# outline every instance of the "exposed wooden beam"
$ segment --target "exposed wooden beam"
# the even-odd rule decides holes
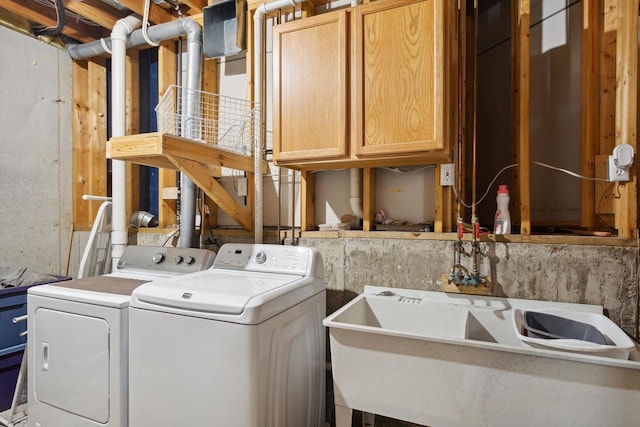
[[[0,7],[24,17],[31,21],[44,26],[56,26],[57,22],[55,9],[47,7],[32,0],[0,0]],[[67,19],[62,34],[82,42],[91,42],[103,36],[102,28],[91,26],[83,22]]]
[[[363,231],[369,231],[373,230],[375,221],[376,189],[376,168],[364,168],[362,172],[363,174],[363,198],[362,196],[363,204]]]
[[[109,30],[111,30],[117,21],[124,14],[115,14],[111,12],[115,9],[111,8],[111,11],[101,2],[95,4],[87,0],[80,1],[76,0],[63,0],[63,4],[67,10],[74,12],[91,21]]]
[[[170,9],[165,9],[157,5],[153,2],[150,2],[149,18],[149,22],[156,24],[164,23],[174,20]],[[118,0],[120,3],[132,11],[143,17],[145,10],[145,1],[141,0]]]
[[[161,168],[158,171],[158,199],[159,207],[158,218],[160,227],[164,228],[173,226],[177,224],[177,203],[176,199],[167,199],[163,198],[164,190],[177,187],[176,176],[176,171],[171,169]],[[175,40],[163,41],[158,48],[158,94],[159,100],[164,95],[169,85],[176,83],[177,52]]]
[[[186,159],[172,156],[166,156],[178,168],[184,173],[224,211],[233,219],[237,222],[246,230],[253,230],[253,224],[252,218],[244,207],[237,203],[233,197],[214,179],[209,175],[206,169],[201,163]]]
[[[519,0],[515,2],[512,14],[512,59],[513,63],[512,72],[512,120],[513,126],[512,133],[517,155],[518,171],[517,179],[515,183],[519,201],[520,227],[520,235],[531,235],[530,202],[530,163],[529,140],[530,62],[530,0]]]
[[[595,160],[598,153],[600,132],[599,126],[600,120],[600,52],[601,17],[602,13],[601,0],[583,0],[582,7],[581,48],[581,172],[583,176],[595,177]],[[581,180],[581,226],[592,228],[599,224],[596,213],[595,186],[594,181]]]
[[[131,50],[127,52],[126,63],[126,135],[138,134],[140,129],[139,88],[139,51],[135,50]],[[134,212],[140,209],[139,203],[140,197],[140,165],[126,162],[126,183],[127,187],[126,202],[127,218]]]
[[[315,200],[316,184],[315,173],[307,171],[301,171],[301,194],[300,198],[301,202],[301,231],[308,231],[315,230]]]
[[[637,151],[637,141],[638,63],[638,0],[618,1],[617,12],[618,21],[616,49],[616,133],[616,145],[629,144]],[[638,208],[637,203],[637,161],[632,168],[629,182],[617,183],[620,197],[615,200],[615,225],[619,237],[629,238],[636,237]]]
[[[207,0],[182,0],[182,3],[189,7],[190,9],[190,13],[191,15],[196,14],[198,14],[202,13],[202,9],[209,4]]]

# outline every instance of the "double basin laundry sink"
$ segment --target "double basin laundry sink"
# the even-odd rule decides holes
[[[615,326],[606,332],[616,339],[603,345],[570,340],[537,340],[526,336],[521,324],[525,311],[563,313],[569,316],[602,318],[602,307],[598,306],[452,294],[404,289],[396,289],[367,286],[365,292],[324,320],[330,336],[337,427],[350,426],[353,409],[431,426],[594,425],[636,425],[640,416],[640,357],[637,345]]]

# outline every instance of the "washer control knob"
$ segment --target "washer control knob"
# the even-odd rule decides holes
[[[184,259],[183,256],[179,255],[175,257],[174,260],[175,263],[178,264],[182,263]]]
[[[186,263],[189,265],[193,264],[195,262],[195,258],[192,256],[187,256],[185,259]]]
[[[265,263],[267,259],[267,254],[264,252],[262,251],[255,255],[256,262],[259,264],[263,264]]]
[[[156,264],[157,264],[161,263],[164,259],[164,254],[160,253],[157,253],[153,256],[152,261]]]

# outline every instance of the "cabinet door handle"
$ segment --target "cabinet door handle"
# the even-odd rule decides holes
[[[43,341],[42,346],[43,355],[42,364],[42,368],[44,371],[48,371],[49,365],[49,344]]]

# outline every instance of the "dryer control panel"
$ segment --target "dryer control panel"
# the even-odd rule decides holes
[[[193,248],[160,247],[142,246],[127,246],[124,251],[118,263],[118,270],[122,271],[131,270],[143,270],[157,272],[172,272],[184,274],[204,270],[212,266],[215,257],[215,253],[209,250]]]
[[[286,274],[324,278],[323,270],[322,257],[315,248],[296,246],[291,246],[260,244],[225,244],[220,249],[214,262],[214,268]]]

